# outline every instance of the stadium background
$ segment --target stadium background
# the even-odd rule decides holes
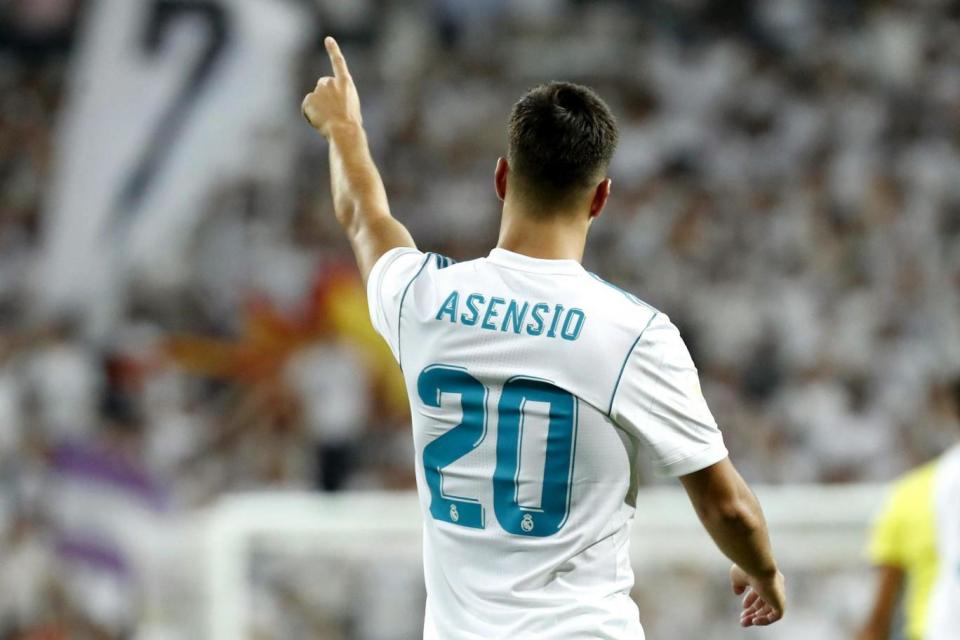
[[[405,400],[396,366],[367,323],[364,296],[331,211],[324,144],[300,119],[298,101],[328,67],[319,39],[328,33],[338,36],[358,83],[372,144],[396,214],[422,246],[462,260],[484,254],[495,243],[498,207],[491,182],[510,104],[539,81],[562,78],[591,84],[609,101],[619,119],[622,141],[611,170],[615,193],[587,248],[586,266],[664,310],[679,325],[700,369],[705,393],[747,480],[770,485],[883,482],[942,451],[957,434],[942,384],[960,361],[960,3],[944,0],[419,1],[335,0],[7,0],[0,3],[0,620],[6,638],[193,638],[188,619],[163,615],[165,597],[147,598],[162,533],[237,491],[406,491],[414,487]],[[417,634],[422,597],[414,562],[384,559],[361,571],[288,561],[254,574],[256,638],[409,639]],[[738,638],[721,574],[668,573],[652,587],[642,574],[637,596],[650,638]],[[848,638],[867,600],[868,572],[796,578],[793,597],[832,605],[799,612],[792,626],[759,634],[779,638]],[[185,568],[181,584],[203,579]]]

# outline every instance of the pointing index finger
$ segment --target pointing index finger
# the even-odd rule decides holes
[[[339,78],[349,78],[350,76],[346,61],[337,43],[333,37],[327,36],[324,41],[325,47],[329,55],[331,61],[335,76]]]

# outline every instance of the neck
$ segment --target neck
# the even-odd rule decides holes
[[[589,218],[585,215],[579,217],[565,213],[543,217],[531,216],[508,200],[504,204],[500,232],[497,247],[531,257],[543,259],[568,259],[581,262],[583,255],[589,223]]]

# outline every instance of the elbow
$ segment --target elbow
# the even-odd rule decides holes
[[[334,205],[334,214],[336,219],[344,231],[351,235],[356,232],[357,220],[357,206],[352,202],[344,200],[335,200]]]
[[[385,208],[353,200],[344,199],[335,202],[334,210],[336,219],[348,237],[352,239],[371,229],[376,231],[386,220],[390,219],[389,211]]]

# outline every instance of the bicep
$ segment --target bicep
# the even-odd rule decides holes
[[[359,225],[348,233],[350,242],[364,283],[368,281],[370,274],[378,260],[390,250],[398,248],[407,248],[416,249],[416,245],[407,228],[388,213],[382,213]]]

